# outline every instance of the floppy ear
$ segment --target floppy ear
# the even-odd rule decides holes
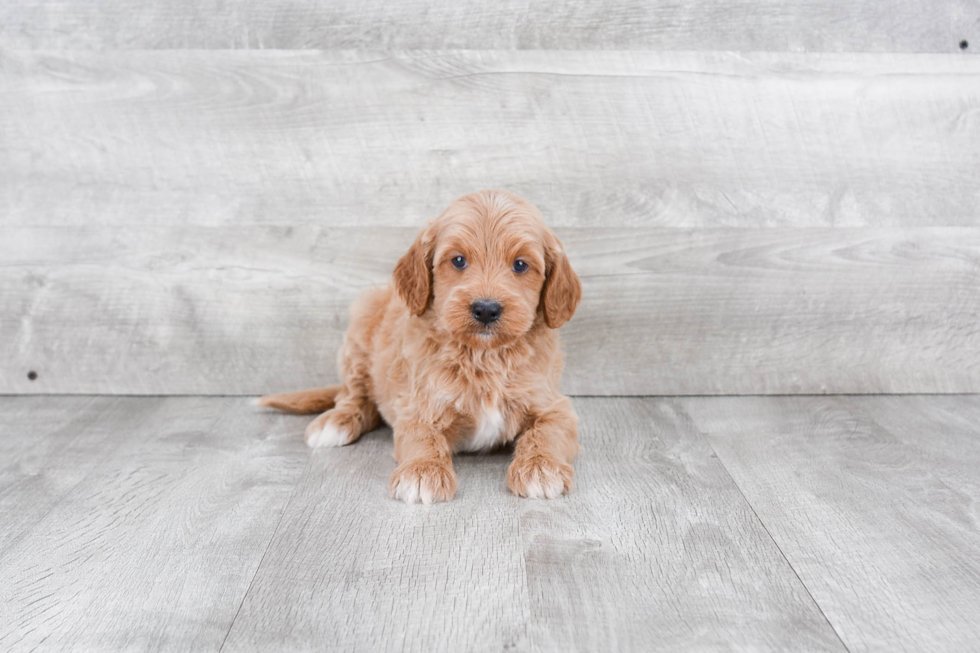
[[[551,328],[558,328],[572,317],[580,301],[582,292],[580,280],[572,268],[560,242],[553,234],[549,234],[546,244],[546,276],[542,292],[541,303],[546,324]]]
[[[432,296],[432,241],[429,228],[421,232],[407,252],[398,262],[394,270],[393,277],[397,291],[413,315],[422,316],[431,304]]]

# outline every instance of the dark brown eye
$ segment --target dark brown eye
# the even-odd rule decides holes
[[[513,269],[516,273],[520,274],[526,272],[529,266],[524,260],[518,259],[513,263]]]
[[[458,269],[463,269],[467,266],[467,262],[464,256],[455,256],[451,261],[453,266]]]

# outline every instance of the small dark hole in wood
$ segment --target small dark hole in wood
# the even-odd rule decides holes
[[[969,43],[967,40],[964,40],[960,41],[959,46],[961,50],[965,50],[969,47]]]
[[[27,376],[30,381],[32,381],[36,380],[38,376],[37,372],[32,370],[28,372]]]

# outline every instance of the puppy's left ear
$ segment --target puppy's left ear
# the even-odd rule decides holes
[[[398,262],[394,270],[393,275],[396,290],[406,304],[413,315],[420,316],[425,313],[432,301],[432,271],[433,247],[432,226],[423,230],[406,253]]]
[[[548,327],[556,329],[571,319],[581,299],[582,290],[580,280],[572,268],[561,243],[553,233],[549,233],[546,239],[546,277],[542,291],[541,304],[545,320]]]

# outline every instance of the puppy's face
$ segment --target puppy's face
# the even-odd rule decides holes
[[[478,216],[467,215],[450,222],[442,227],[435,247],[432,266],[433,284],[432,308],[437,328],[450,332],[453,336],[471,346],[482,347],[510,342],[526,333],[533,325],[546,272],[542,239],[515,216],[482,218]]]
[[[555,329],[572,316],[580,298],[581,286],[556,237],[544,224],[534,207],[507,193],[494,191],[471,194],[457,200],[423,232],[397,266],[394,277],[399,293],[416,316],[432,311],[433,327],[474,348],[491,348],[512,342],[526,334],[539,318]]]

